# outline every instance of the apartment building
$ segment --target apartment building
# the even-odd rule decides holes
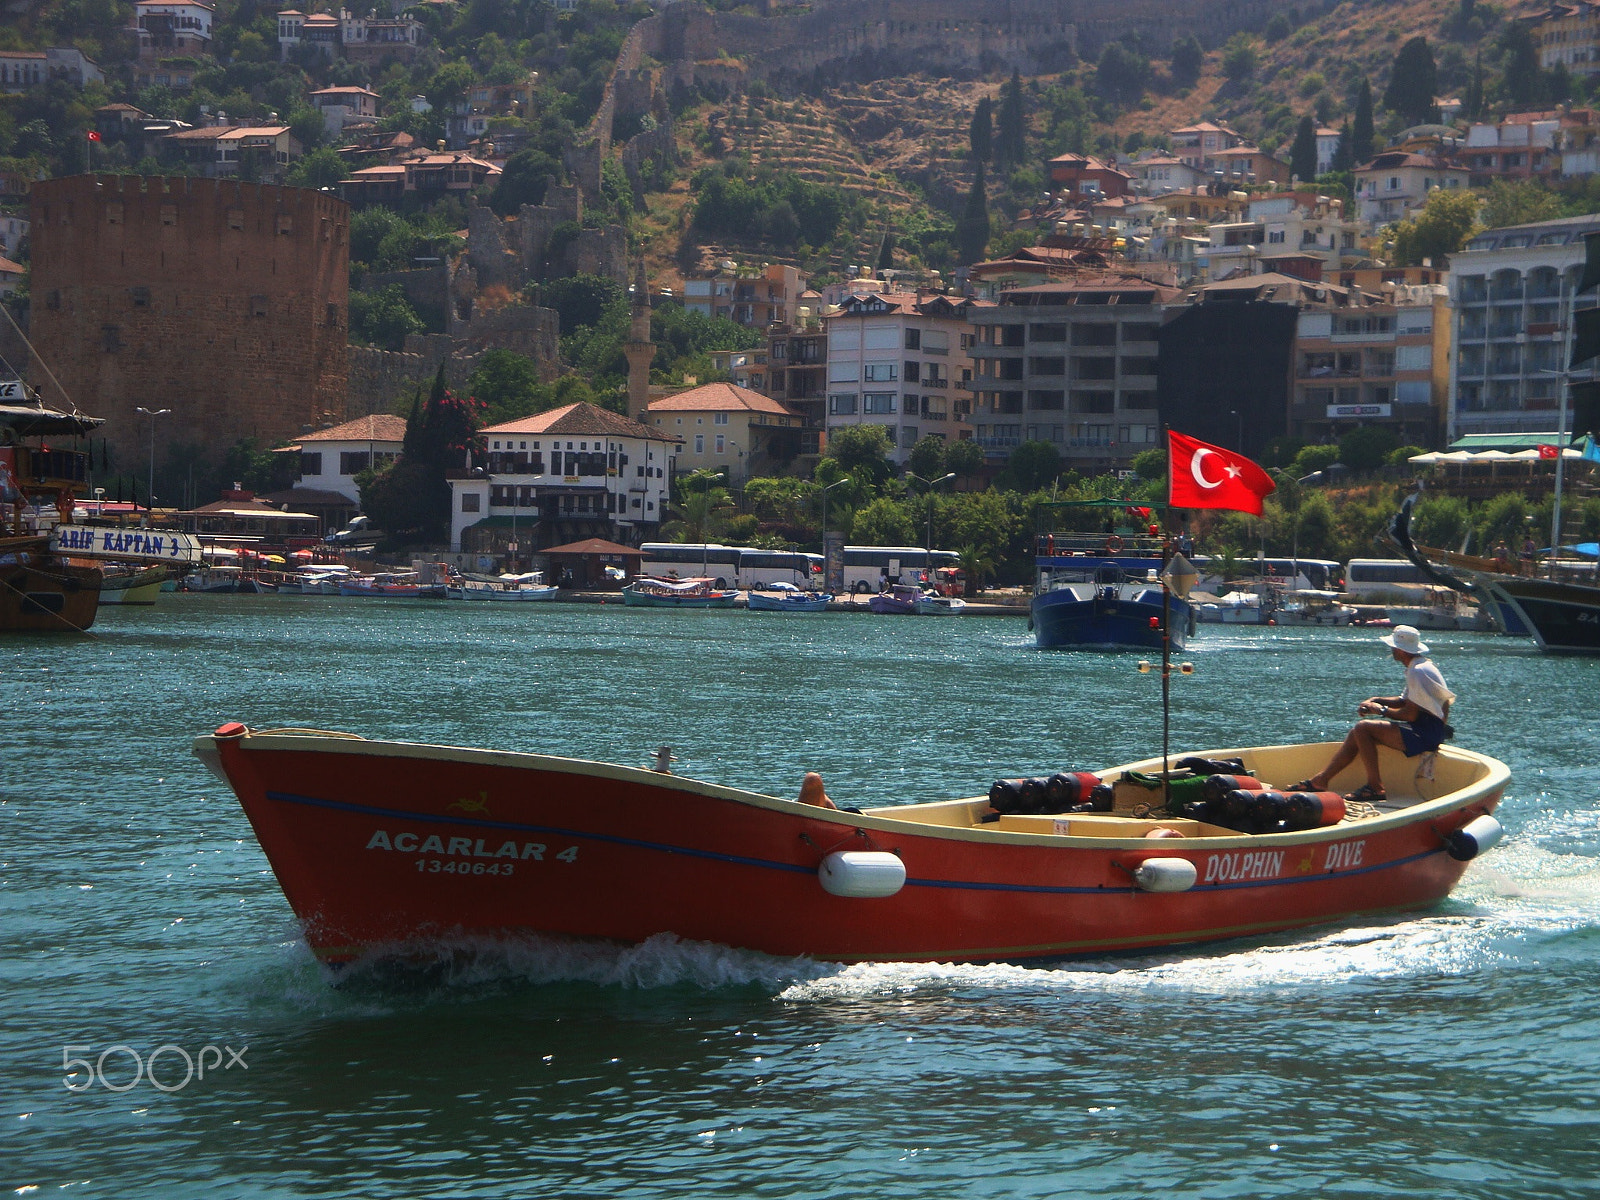
[[[1392,428],[1402,444],[1435,445],[1443,429],[1449,376],[1449,321],[1447,291],[1443,285],[1388,284],[1375,293],[1329,289],[1329,300],[1300,309],[1293,358],[1295,376],[1289,425],[1291,434],[1311,443],[1333,442],[1360,425],[1380,425]]]
[[[1558,428],[1558,407],[1569,350],[1573,309],[1594,307],[1596,294],[1574,295],[1585,261],[1585,235],[1600,231],[1600,215],[1590,215],[1486,231],[1471,240],[1463,252],[1452,256],[1449,287],[1454,329],[1454,355],[1449,386],[1448,436],[1451,441],[1465,434],[1540,432]],[[1593,364],[1580,368],[1579,377],[1588,382]]]
[[[903,461],[920,438],[931,434],[952,442],[970,436],[967,418],[972,403],[962,385],[971,380],[973,332],[966,321],[971,313],[986,309],[982,302],[936,294],[868,290],[847,296],[835,311],[824,316],[827,333],[827,431],[859,424],[881,424],[888,430],[896,463]]]
[[[989,462],[1000,465],[1023,440],[1051,443],[1071,467],[1090,471],[1126,466],[1135,454],[1160,445],[1160,423],[1157,412],[1158,335],[1164,306],[1178,297],[1178,290],[1134,278],[1110,276],[1015,289],[1002,294],[995,305],[974,308],[967,314],[975,333],[972,429]]]

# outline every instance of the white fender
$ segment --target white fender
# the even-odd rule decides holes
[[[1132,873],[1135,885],[1145,891],[1167,893],[1188,891],[1197,881],[1197,872],[1194,863],[1184,858],[1151,858],[1143,861]]]
[[[1494,847],[1503,838],[1504,828],[1493,815],[1484,814],[1477,817],[1461,828],[1446,837],[1446,848],[1451,857],[1459,861],[1470,861],[1479,854]]]
[[[824,890],[833,895],[852,898],[881,898],[895,895],[904,885],[906,878],[905,864],[896,854],[879,851],[839,851],[827,855],[818,868],[818,876]]]

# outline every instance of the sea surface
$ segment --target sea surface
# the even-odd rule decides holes
[[[776,958],[662,937],[630,950],[528,944],[452,958],[423,973],[358,966],[338,985],[315,964],[238,805],[188,751],[192,737],[231,720],[638,763],[670,744],[679,774],[786,795],[814,768],[838,801],[877,804],[981,794],[995,777],[1110,765],[1160,751],[1160,683],[1132,654],[1036,653],[1022,619],[678,612],[558,604],[506,606],[326,598],[164,595],[155,609],[103,609],[92,638],[9,636],[0,649],[0,1186],[19,1197],[826,1197],[1594,1197],[1600,1190],[1600,661],[1542,657],[1528,643],[1469,633],[1428,636],[1455,691],[1458,742],[1509,762],[1502,846],[1473,864],[1452,899],[1428,913],[1213,947],[1037,966],[853,965]],[[1204,628],[1185,654],[1196,672],[1172,679],[1174,751],[1338,737],[1364,696],[1398,692],[1401,674],[1372,630]]]

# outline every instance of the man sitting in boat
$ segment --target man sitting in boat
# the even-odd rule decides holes
[[[819,772],[812,771],[805,774],[798,799],[800,803],[809,804],[828,809],[836,809],[837,807],[826,794],[824,782]]]
[[[1404,693],[1394,697],[1370,697],[1358,706],[1359,716],[1382,718],[1362,720],[1353,727],[1327,766],[1315,775],[1292,786],[1295,791],[1326,791],[1333,777],[1359,757],[1366,774],[1366,783],[1348,798],[1355,801],[1379,802],[1386,799],[1375,748],[1380,744],[1399,750],[1408,758],[1436,751],[1452,732],[1445,719],[1456,695],[1448,688],[1438,667],[1427,657],[1429,650],[1414,627],[1402,624],[1380,639],[1391,649],[1392,657],[1406,668]]]

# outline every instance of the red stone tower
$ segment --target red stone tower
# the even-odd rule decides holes
[[[32,259],[30,339],[71,400],[87,414],[103,417],[119,470],[144,465],[150,431],[136,407],[171,409],[154,429],[159,463],[166,463],[178,447],[192,448],[209,461],[242,438],[254,437],[263,450],[297,434],[306,426],[343,421],[348,377],[347,330],[349,206],[323,192],[226,180],[124,176],[74,176],[35,183],[31,189]],[[55,404],[64,402],[36,365],[29,377]]]

